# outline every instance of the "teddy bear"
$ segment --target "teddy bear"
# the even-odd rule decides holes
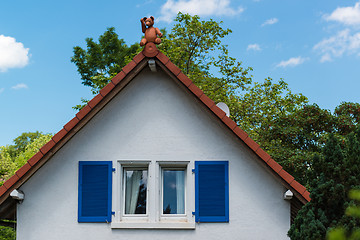
[[[141,46],[143,46],[150,42],[152,42],[156,44],[160,44],[161,42],[161,40],[162,34],[158,28],[153,27],[154,21],[154,17],[152,16],[149,18],[145,17],[141,19],[140,19],[142,27],[142,32],[145,33],[145,37],[141,40],[140,45]]]

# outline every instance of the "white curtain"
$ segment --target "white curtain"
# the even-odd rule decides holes
[[[184,175],[184,171],[176,171],[176,188],[177,206],[177,214],[184,214],[185,212],[184,213],[185,205],[184,207],[185,199],[185,195],[184,197],[185,191],[185,185],[184,187],[185,182]]]
[[[139,192],[141,181],[142,174],[142,170],[138,170],[134,171],[127,171],[126,177],[125,202],[125,214],[135,214],[135,210],[136,210]],[[131,176],[128,176],[129,172],[132,172]]]

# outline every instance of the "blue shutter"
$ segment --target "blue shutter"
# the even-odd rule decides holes
[[[112,182],[112,161],[79,161],[79,170],[78,215],[78,222],[111,222]]]
[[[195,218],[196,222],[229,222],[229,197],[228,174],[228,161],[195,161],[195,199],[196,197],[195,206]]]

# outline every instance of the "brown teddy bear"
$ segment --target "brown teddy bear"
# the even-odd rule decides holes
[[[146,44],[150,42],[152,42],[156,44],[160,44],[161,42],[161,40],[162,34],[158,28],[153,27],[154,21],[154,17],[152,16],[149,18],[143,17],[145,18],[140,19],[142,27],[142,32],[145,33],[145,38],[142,39],[140,43],[140,46],[144,46]]]

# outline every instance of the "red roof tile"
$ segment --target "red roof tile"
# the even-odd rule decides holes
[[[36,153],[33,157],[28,160],[28,163],[32,166],[33,166],[44,156],[40,151]]]
[[[200,97],[200,99],[209,109],[213,106],[215,105],[214,101],[212,100],[204,94]]]
[[[279,174],[287,183],[291,184],[292,182],[293,180],[294,182],[294,177],[292,176],[287,172],[283,169],[279,172]]]
[[[232,130],[234,130],[235,127],[237,127],[237,124],[230,118],[226,116],[222,119],[225,124]]]
[[[133,58],[133,61],[137,63],[140,63],[145,57],[143,53],[141,52]]]
[[[111,83],[112,81],[114,85],[117,85],[126,75],[122,70],[121,72],[117,74],[113,79],[112,77]]]
[[[290,184],[297,192],[300,192],[298,193],[303,194],[306,190],[306,188],[295,180]]]
[[[19,178],[16,174],[14,175],[10,178],[4,183],[4,186],[8,189],[19,180]]]
[[[102,99],[103,97],[100,93],[93,98],[93,99],[88,102],[88,105],[90,108],[94,108]]]
[[[4,185],[0,187],[0,196],[6,193],[8,189],[7,189]]]
[[[247,137],[244,141],[255,153],[260,147],[254,140],[249,137]]]
[[[158,61],[159,60],[165,65],[169,62],[169,58],[161,52],[160,51],[158,55],[157,56]]]
[[[65,126],[64,124],[64,129],[68,131],[68,132],[73,128],[76,126],[79,121],[79,119],[75,116],[74,118],[69,121]]]
[[[233,130],[234,132],[238,137],[244,141],[248,138],[248,134],[240,128],[238,127],[237,127]]]
[[[268,162],[269,159],[270,161],[271,156],[267,153],[261,148],[258,148],[256,152],[257,155],[266,162]]]
[[[180,73],[178,77],[179,80],[187,87],[191,85],[192,83],[192,82],[185,74],[181,73]]]
[[[104,88],[100,90],[100,93],[103,97],[107,95],[115,86],[111,81],[104,87]]]
[[[266,163],[277,173],[278,173],[282,170],[282,166],[277,163],[276,161],[271,158],[270,158],[268,162]]]
[[[225,118],[226,113],[217,106],[215,105],[214,104],[211,108],[211,109],[221,120],[224,116]]]
[[[180,74],[181,70],[174,64],[170,61],[168,61],[168,62],[165,66],[176,76],[178,76]]]
[[[306,191],[301,195],[308,201],[310,201],[311,200],[310,195],[311,194],[307,191]]]
[[[52,139],[41,148],[40,149],[40,150],[44,155],[49,151],[53,148],[52,147],[56,144]]]
[[[138,64],[134,61],[132,61],[126,65],[122,70],[125,74],[127,74]]]
[[[53,141],[57,143],[58,142],[67,134],[67,132],[64,128],[62,129],[52,137]]]
[[[87,105],[81,109],[76,115],[76,117],[80,120],[83,118],[90,112],[91,108]]]
[[[16,174],[20,179],[24,174],[25,176],[25,174],[29,169],[30,171],[31,165],[28,163],[26,163],[26,164],[22,166],[19,170],[17,170]]]
[[[46,153],[54,148],[54,152],[66,143],[69,138],[66,136],[76,133],[69,131],[79,124],[86,124],[89,118],[83,118],[93,112],[95,107],[100,104],[105,97],[126,77],[128,73],[138,66],[146,66],[139,64],[147,57],[154,57],[164,65],[171,73],[175,75],[176,79],[184,85],[192,93],[229,128],[237,136],[261,159],[267,164],[272,171],[297,192],[304,199],[299,199],[304,203],[310,200],[310,193],[288,173],[277,163],[248,136],[246,132],[239,128],[234,121],[227,117],[223,111],[216,106],[214,102],[203,93],[198,87],[194,85],[190,79],[161,52],[156,49],[149,49],[140,53],[114,77],[108,85],[85,106],[82,110],[77,113],[75,117],[68,122],[58,133],[53,136],[52,140],[41,148],[39,152],[29,159],[27,163],[16,172],[16,174],[6,181],[0,188],[0,204],[8,198],[11,191],[20,184],[28,179],[31,174],[26,175],[26,173],[38,170],[36,164],[44,157]],[[41,162],[43,165],[48,159],[48,158]],[[25,177],[27,179],[21,179]]]
[[[198,97],[201,97],[203,95],[203,91],[194,84],[191,84],[189,87],[190,91]]]

